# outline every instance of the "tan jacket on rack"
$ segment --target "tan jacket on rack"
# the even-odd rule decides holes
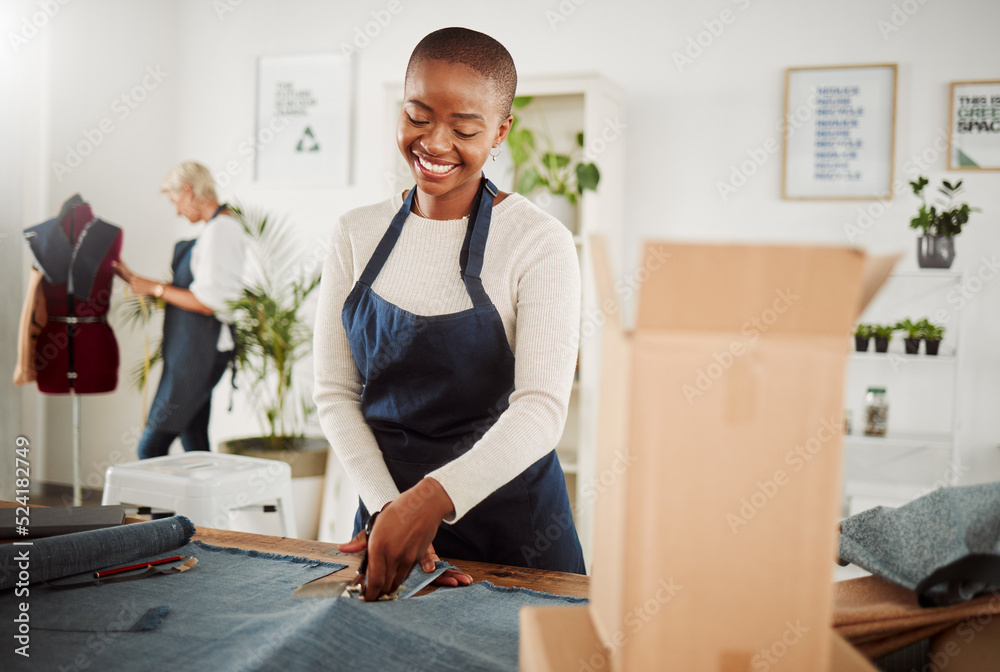
[[[22,309],[18,335],[18,358],[13,377],[14,385],[21,385],[36,381],[36,373],[34,364],[37,339],[47,321],[46,303],[42,285],[43,275],[38,269],[32,269]]]

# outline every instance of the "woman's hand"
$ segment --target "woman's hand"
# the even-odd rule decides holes
[[[433,581],[431,585],[454,587],[471,585],[474,579],[468,574],[457,569],[448,569]],[[440,560],[434,549],[432,543],[420,561],[421,567],[425,573],[429,573],[433,571],[435,567],[435,563]]]
[[[155,289],[160,283],[143,277],[136,274],[121,260],[112,262],[112,267],[116,275],[124,281],[129,284],[131,290],[134,294],[141,295],[154,295]]]
[[[376,520],[372,533],[371,543],[367,543],[368,555],[368,568],[364,598],[368,601],[375,601],[382,595],[392,593],[401,585],[418,559],[425,561],[433,539],[442,520],[454,510],[451,500],[440,484],[432,478],[424,478],[413,487],[403,493],[381,512]],[[347,547],[357,547],[356,539],[341,547],[347,553]]]

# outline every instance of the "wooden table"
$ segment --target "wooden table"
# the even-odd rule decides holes
[[[354,576],[361,559],[361,554],[343,554],[338,551],[336,544],[202,527],[198,527],[194,539],[212,545],[303,557],[312,559],[349,565],[340,572],[346,577]],[[477,582],[488,581],[498,586],[526,588],[575,597],[588,597],[589,577],[568,573],[475,562],[447,559],[450,563],[466,572]],[[13,502],[0,501],[0,508],[12,508],[19,505]],[[143,522],[144,519],[127,517],[126,523]],[[434,590],[433,586],[421,591],[418,596]]]
[[[194,539],[213,545],[304,557],[315,560],[348,564],[347,568],[339,571],[346,577],[352,576],[360,563],[360,554],[340,554],[336,544],[199,527]],[[577,597],[588,597],[589,577],[568,573],[458,560],[447,559],[450,563],[472,576],[475,582],[488,581],[498,586],[527,588],[562,595]],[[417,596],[433,591],[435,587],[428,587]]]

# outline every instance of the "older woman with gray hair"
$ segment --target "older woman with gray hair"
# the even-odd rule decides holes
[[[115,271],[136,294],[152,296],[165,301],[162,347],[164,370],[137,449],[140,459],[164,455],[178,436],[185,451],[210,450],[208,431],[212,391],[234,356],[234,335],[227,305],[241,295],[246,245],[241,225],[233,218],[227,205],[218,201],[213,178],[209,170],[198,162],[186,161],[172,168],[161,184],[161,191],[168,195],[178,214],[194,224],[204,221],[206,225],[198,238],[177,242],[171,263],[173,278],[167,282],[136,275],[123,261],[115,263]]]

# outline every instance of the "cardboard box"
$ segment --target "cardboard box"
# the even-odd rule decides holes
[[[590,606],[577,611],[525,609],[522,615],[521,667],[525,670],[612,670],[619,672],[666,670],[737,672],[755,670],[830,671],[835,649],[831,630],[833,562],[840,496],[843,389],[850,331],[864,308],[887,277],[896,258],[868,258],[858,250],[833,247],[783,247],[650,244],[645,247],[635,331],[622,331],[613,280],[601,240],[594,240],[595,274],[604,315],[595,492],[595,538]]]

